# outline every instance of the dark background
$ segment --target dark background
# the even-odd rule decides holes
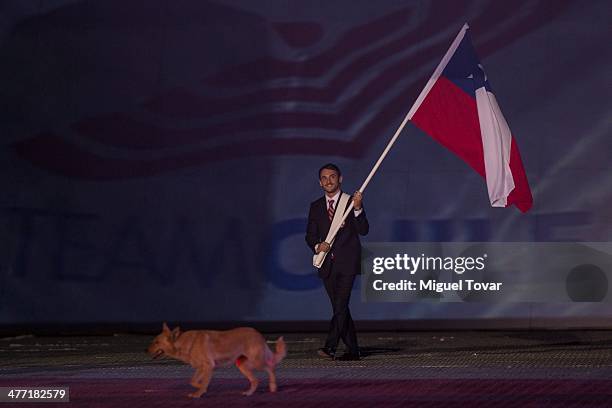
[[[608,1],[328,1],[4,1],[0,3],[0,116],[2,143],[0,158],[0,324],[5,325],[189,322],[284,321],[325,321],[331,309],[303,239],[308,204],[320,195],[316,170],[330,160],[342,167],[347,192],[358,188],[463,24],[469,21],[474,42],[501,107],[519,145],[534,197],[534,209],[523,215],[515,208],[490,208],[484,181],[465,164],[409,123],[364,194],[371,230],[366,242],[411,241],[610,241],[612,237],[612,182],[610,6]],[[359,280],[351,303],[356,321],[511,321],[526,327],[538,319],[569,325],[612,316],[612,306],[606,303],[442,303],[433,302],[394,304],[360,302]],[[576,264],[558,271],[561,285]],[[538,274],[538,261],[528,273]]]

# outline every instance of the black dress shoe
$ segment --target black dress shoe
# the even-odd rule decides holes
[[[342,356],[337,359],[337,360],[342,361],[357,361],[361,360],[360,354],[358,353],[344,353]]]
[[[319,356],[335,359],[335,351],[331,349],[324,347],[320,348],[319,348],[317,352]]]

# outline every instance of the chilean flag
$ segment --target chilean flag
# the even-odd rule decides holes
[[[471,42],[467,23],[455,39],[407,116],[418,127],[465,161],[486,180],[490,202],[493,207],[504,207],[515,205],[524,213],[532,207],[533,199],[517,145],[492,91],[488,78]]]

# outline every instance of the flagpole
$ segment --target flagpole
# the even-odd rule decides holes
[[[469,27],[469,26],[466,22],[453,41],[423,89],[416,100],[408,114],[409,121],[412,118],[432,88],[434,84],[440,76],[448,63],[450,59],[455,52]]]
[[[433,83],[440,75],[452,55],[455,51],[458,45],[462,39],[465,32],[469,27],[467,23],[465,23],[444,56],[419,96],[415,101],[397,130],[369,174],[359,190],[362,193],[377,170],[408,121],[412,119],[412,117],[422,102],[429,92]]]
[[[385,158],[401,132],[407,123],[412,117],[422,102],[429,92],[435,81],[445,67],[448,61],[456,49],[466,31],[469,27],[466,22],[456,37],[429,80],[419,96],[415,101],[391,139],[373,167],[368,176],[358,191],[363,192]],[[339,229],[353,208],[352,200],[349,206],[343,215],[341,222],[332,230],[328,234],[326,240],[331,246]],[[313,259],[313,265],[319,269],[322,265],[328,252],[319,252]]]
[[[362,194],[368,184],[393,145],[409,119],[409,115],[407,114],[390,141],[375,164],[368,176],[359,189]],[[331,245],[340,227],[352,210],[354,205],[352,201],[344,213],[341,222],[328,234],[327,239],[331,242],[327,242]],[[323,263],[327,252],[319,252],[314,259],[313,265],[319,269]]]

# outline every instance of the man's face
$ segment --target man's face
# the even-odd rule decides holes
[[[342,176],[338,176],[338,174],[335,170],[329,169],[322,169],[319,175],[319,181],[320,185],[327,194],[332,194],[336,193],[339,189],[342,181]]]

